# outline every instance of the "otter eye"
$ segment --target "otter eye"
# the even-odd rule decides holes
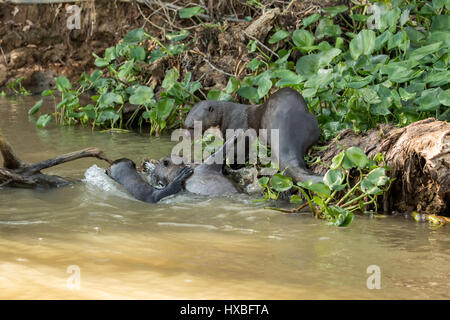
[[[169,161],[167,160],[163,160],[163,166],[167,167],[169,165]]]
[[[208,109],[209,112],[213,112],[214,110],[214,109],[211,105]]]

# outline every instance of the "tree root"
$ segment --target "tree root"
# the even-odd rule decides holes
[[[363,134],[357,134],[349,129],[344,131],[323,150],[313,155],[320,156],[322,162],[330,164],[333,157],[341,151],[339,144],[347,148],[355,145],[365,151],[368,156],[373,156],[379,153],[384,154],[386,163],[391,169],[388,174],[395,179],[388,193],[383,198],[383,210],[388,211],[395,210],[400,212],[415,211],[430,214],[439,214],[450,215],[450,123],[438,121],[433,118],[429,118],[411,124],[407,127],[397,128],[391,125],[382,125]],[[312,171],[317,174],[323,174],[328,170],[325,166],[316,164],[311,167]]]
[[[89,148],[59,156],[55,158],[46,160],[33,164],[29,164],[20,159],[14,152],[13,149],[0,132],[0,150],[4,160],[3,167],[0,167],[0,187],[8,186],[8,187],[31,188],[38,188],[36,187],[48,188],[59,187],[71,183],[71,181],[61,177],[53,175],[42,174],[40,171],[66,162],[88,157],[94,157],[105,161],[111,164],[113,161],[106,157],[103,151],[97,148]]]

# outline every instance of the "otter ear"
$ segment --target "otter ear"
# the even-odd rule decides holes
[[[169,166],[169,162],[166,158],[164,161],[163,159],[163,166],[165,166],[165,167]]]
[[[214,110],[215,109],[211,106],[209,106],[208,110],[209,112],[213,112]]]

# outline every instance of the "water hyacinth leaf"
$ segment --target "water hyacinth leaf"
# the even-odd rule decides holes
[[[311,32],[303,29],[301,30],[295,30],[292,37],[293,41],[296,46],[300,48],[313,46],[314,44],[315,39]]]
[[[323,13],[328,13],[332,16],[334,16],[340,13],[346,12],[348,9],[348,7],[344,5],[337,5],[339,6],[328,7],[330,8],[325,8],[321,9]]]
[[[283,176],[282,174],[278,173],[274,175],[273,175],[270,180],[270,186],[275,190],[279,192],[282,192],[290,190],[293,186],[292,178]]]
[[[425,83],[429,83],[429,86],[434,87],[446,85],[450,80],[450,71],[446,70],[447,71],[443,71],[430,73],[429,72],[425,78]]]
[[[44,114],[39,117],[36,123],[37,126],[41,128],[43,128],[47,126],[51,121],[52,120],[52,116],[48,114]]]
[[[232,100],[232,96],[229,94],[225,92],[223,92],[219,90],[209,90],[207,97],[208,100],[225,101],[230,101]]]
[[[269,181],[269,177],[262,177],[258,179],[259,184],[263,187],[266,187],[268,185]]]
[[[375,48],[375,43],[376,35],[374,31],[370,30],[361,30],[355,38],[351,40],[349,47],[352,58],[356,60],[360,55],[368,55],[372,53]]]
[[[317,74],[310,77],[310,79],[305,82],[305,88],[314,88],[318,89],[318,88],[326,86],[332,79],[333,78],[333,74],[331,69],[327,70],[328,69],[320,69]]]
[[[41,109],[41,108],[43,104],[43,100],[42,99],[38,101],[28,112],[29,115],[33,115],[34,114]]]
[[[445,106],[450,106],[450,89],[448,89],[446,90],[441,92],[438,97],[440,103],[444,105]]]
[[[290,35],[290,33],[288,31],[284,30],[279,30],[273,34],[269,39],[268,42],[271,44],[273,44],[285,39],[289,37]]]
[[[350,17],[353,20],[360,22],[366,22],[369,17],[365,15],[361,14],[351,14]]]
[[[138,46],[132,49],[131,48],[130,54],[131,58],[135,60],[134,61],[138,62],[143,61],[146,57],[147,54],[144,48]]]
[[[340,152],[339,154],[334,157],[333,156],[331,167],[332,170],[334,170],[340,167],[343,161],[345,156],[345,152]]]
[[[401,13],[400,18],[400,26],[402,26],[407,22],[408,22],[410,17],[410,13],[409,9],[406,9]]]
[[[375,42],[375,50],[378,50],[382,49],[385,44],[389,42],[389,41],[393,36],[392,32],[391,32],[388,30],[387,30],[380,35],[376,37]]]
[[[195,7],[185,8],[180,10],[179,13],[179,17],[183,19],[187,19],[203,13],[206,11],[202,8],[198,6],[193,6]]]
[[[364,100],[366,102],[370,104],[376,104],[381,102],[381,100],[376,91],[369,87],[365,87],[358,90],[359,93]]]
[[[407,101],[415,97],[416,95],[416,93],[411,93],[405,90],[404,88],[400,87],[399,90],[399,94],[401,98],[403,101]]]
[[[418,107],[419,105],[418,111],[433,111],[438,109],[440,105],[440,102],[438,98],[439,94],[443,91],[439,88],[434,88],[436,89],[430,89],[423,91],[421,97],[418,98],[414,100],[414,102]]]
[[[241,87],[237,92],[239,95],[249,100],[251,100],[255,101],[259,100],[259,96],[258,91],[256,88],[248,86],[244,86],[246,87]]]
[[[311,180],[309,180],[305,182],[297,182],[297,185],[303,188],[311,191],[317,194],[322,197],[327,197],[331,195],[331,191],[329,187],[322,182],[316,183],[315,183]]]
[[[317,22],[320,18],[321,17],[320,14],[316,13],[313,14],[307,17],[302,20],[303,24],[304,29],[305,28],[313,23]]]
[[[237,91],[239,87],[240,83],[236,78],[232,77],[230,77],[228,81],[227,85],[225,89],[225,91],[227,94],[231,94]]]
[[[298,195],[292,195],[290,199],[290,203],[296,204],[297,205],[301,205],[303,203],[303,199]]]
[[[165,77],[162,83],[162,87],[168,90],[169,90],[176,84],[179,77],[179,74],[177,69],[176,68],[172,68],[166,72]]]
[[[150,57],[149,63],[152,63],[161,59],[168,55],[160,49],[156,49],[151,52]]]
[[[149,87],[145,86],[139,86],[135,91],[133,95],[129,97],[129,101],[131,104],[138,105],[143,105],[149,102],[152,97],[153,99],[154,94],[153,89]]]
[[[62,76],[60,77],[56,77],[55,79],[55,83],[57,90],[61,92],[66,90],[70,90],[72,88],[72,84],[70,82],[66,77]]]
[[[48,90],[44,90],[41,94],[42,97],[50,96],[53,95],[53,94],[55,90],[49,89]]]
[[[334,24],[332,19],[326,18],[322,18],[324,19],[321,19],[316,29],[315,36],[317,39],[321,39],[325,37],[332,37],[334,38],[341,35],[342,33],[341,28],[337,25]]]
[[[109,92],[101,95],[98,101],[100,108],[105,108],[110,106],[115,103],[119,104],[123,104],[123,99],[120,95],[113,92]]]
[[[259,79],[259,81],[255,84],[259,87],[257,89],[258,97],[259,99],[263,98],[269,91],[272,87],[272,82],[269,77],[263,77]]]
[[[391,28],[395,30],[396,26],[401,14],[401,10],[397,7],[389,10],[384,6],[385,8],[383,13],[382,13],[380,17],[382,28],[381,30],[384,30],[384,28]]]
[[[164,98],[160,100],[159,100],[157,104],[156,110],[158,118],[162,120],[166,120],[166,119],[171,113],[175,106],[175,100],[173,99],[168,98]]]
[[[365,179],[366,179],[371,183],[376,186],[383,186],[389,181],[389,177],[386,175],[386,171],[383,167],[378,167],[369,172]]]
[[[185,51],[186,49],[186,45],[184,44],[176,44],[172,43],[167,46],[167,51],[172,55],[177,55]]]
[[[98,123],[113,122],[116,122],[119,117],[119,115],[117,115],[113,108],[108,108],[104,110],[98,115],[96,122]]]
[[[143,28],[139,28],[131,31],[127,33],[122,42],[122,44],[129,45],[135,45],[144,40],[147,36],[145,31]]]
[[[363,179],[361,183],[361,188],[364,193],[370,195],[376,195],[382,193],[382,190],[377,186],[367,179]]]
[[[430,29],[430,31],[444,31],[448,32],[449,29],[450,31],[450,14],[445,14],[447,15],[437,15],[432,17],[432,21]],[[447,9],[448,10],[449,10],[448,6],[450,6],[450,5],[446,5]]]
[[[187,30],[183,29],[177,32],[170,33],[166,35],[167,40],[172,41],[181,41],[187,38],[190,34],[191,33]]]
[[[430,44],[414,50],[409,54],[409,59],[415,60],[419,60],[430,54],[434,53],[441,47],[442,43],[443,42],[438,42],[436,43]]]
[[[264,65],[265,64],[258,59],[259,58],[253,58],[247,65],[247,66],[250,70],[255,71],[259,69],[260,67]]]
[[[360,168],[366,168],[369,163],[369,159],[364,152],[360,148],[356,147],[351,147],[344,152],[346,156],[352,163]]]
[[[329,216],[328,221],[329,219],[331,224],[336,226],[343,227],[348,226],[352,222],[354,218],[354,214],[340,207],[333,205],[329,206],[326,210]]]
[[[338,169],[334,170],[332,169],[327,171],[324,178],[324,182],[330,189],[339,191],[344,189],[346,185],[342,185],[342,181],[343,182],[345,177],[343,173],[340,169]]]

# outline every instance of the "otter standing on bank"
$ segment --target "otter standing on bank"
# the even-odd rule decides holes
[[[303,181],[312,180],[316,182],[322,181],[322,177],[309,173],[306,167],[304,156],[310,147],[317,142],[320,134],[317,118],[309,112],[304,98],[296,91],[290,88],[283,88],[270,96],[268,100],[260,105],[246,105],[229,102],[208,100],[197,103],[189,113],[185,121],[185,128],[194,129],[194,121],[201,121],[203,132],[210,127],[218,126],[225,137],[226,129],[253,129],[257,131],[261,129],[268,129],[269,135],[271,129],[279,129],[279,151],[278,158],[280,170],[286,169],[286,173],[296,181]],[[270,146],[270,136],[267,142]]]
[[[154,188],[146,182],[144,180],[137,171],[135,163],[129,159],[124,158],[114,161],[106,171],[107,175],[120,184],[132,195],[139,200],[151,203],[155,203],[163,198],[177,193],[182,190],[184,181],[192,175],[193,171],[190,167],[183,167],[177,171],[173,180],[164,188],[159,190]]]

